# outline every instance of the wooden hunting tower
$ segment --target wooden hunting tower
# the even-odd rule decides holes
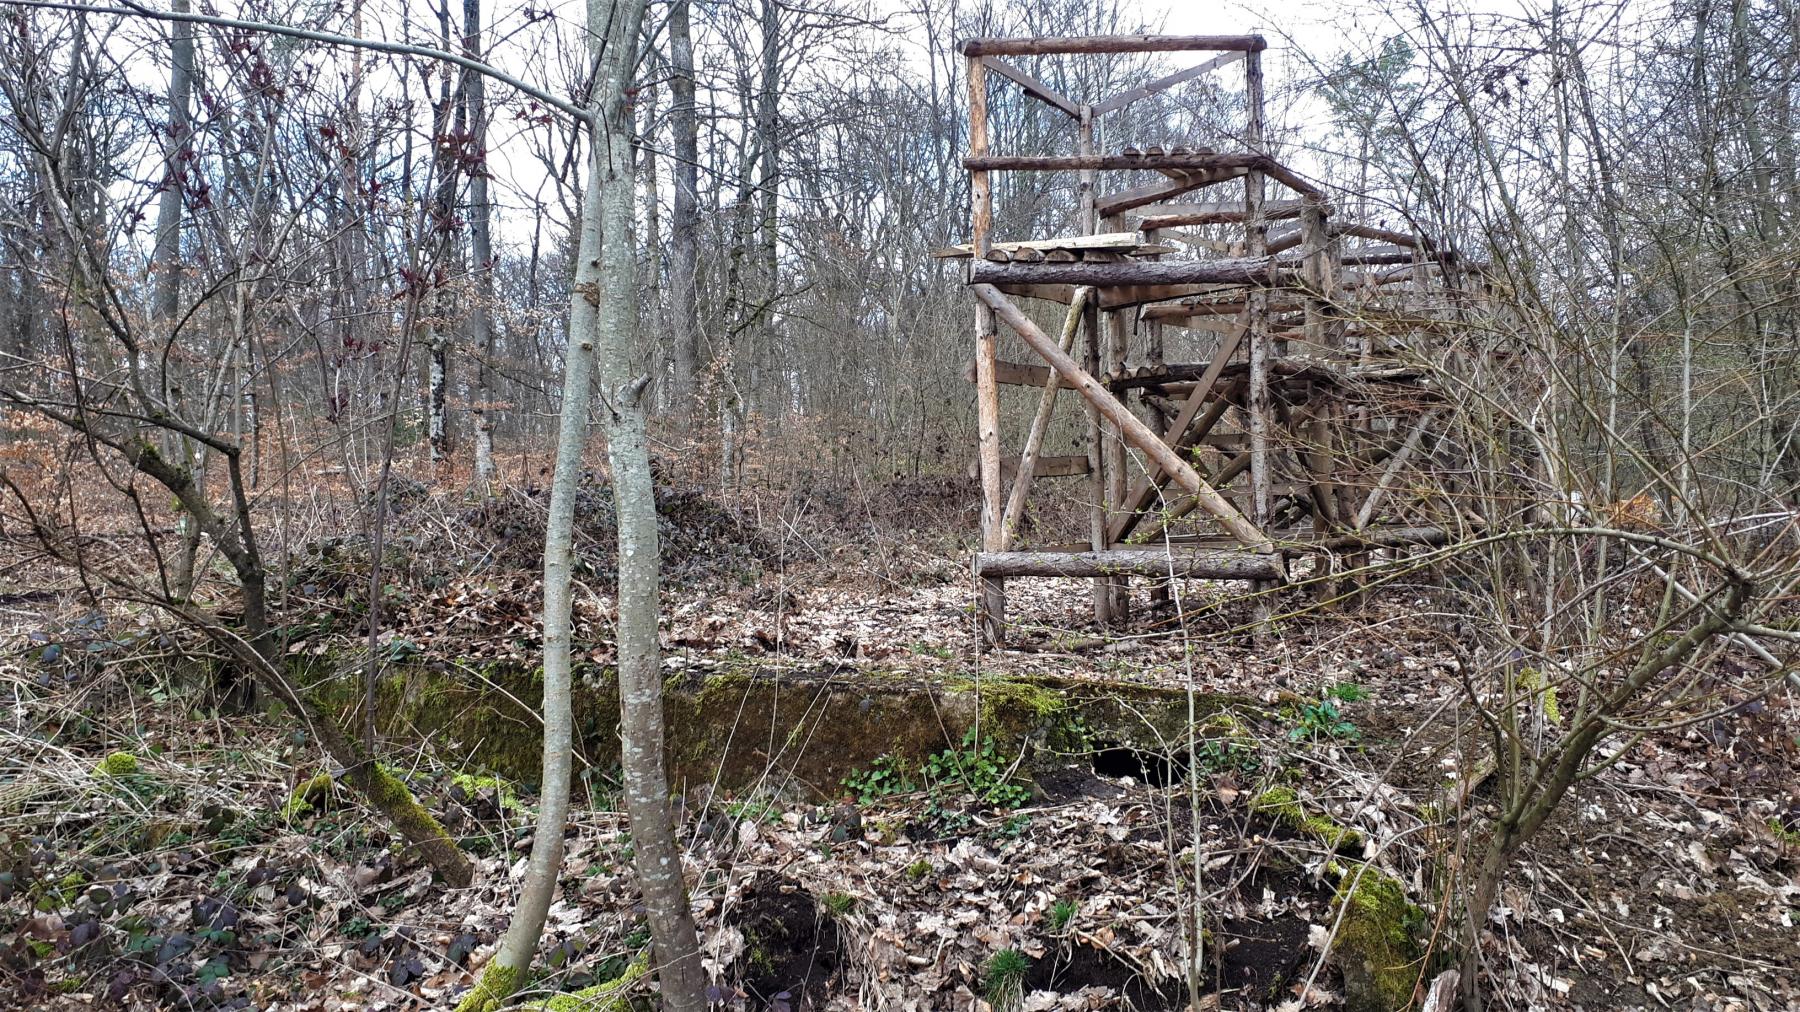
[[[1440,403],[1414,353],[1445,322],[1465,312],[1466,294],[1455,254],[1418,235],[1337,221],[1326,194],[1265,152],[1261,36],[1104,36],[975,40],[963,44],[969,87],[971,243],[939,254],[969,258],[966,279],[973,302],[983,547],[975,561],[985,638],[1005,637],[1005,578],[1050,575],[1094,578],[1096,619],[1104,626],[1126,617],[1129,577],[1247,579],[1266,589],[1286,580],[1300,558],[1315,575],[1373,548],[1444,542],[1446,530],[1410,508],[1402,473],[1430,439]],[[1234,151],[1191,146],[1096,151],[1096,126],[1104,117],[1187,81],[1242,64],[1242,124],[1227,132]],[[1189,68],[1108,97],[1083,102],[1056,92],[1005,58],[1155,52],[1211,53]],[[994,172],[1078,173],[1078,234],[1062,238],[994,237]],[[990,151],[988,101],[993,76],[1068,116],[1078,153],[1061,156]],[[1086,477],[1089,530],[1063,544],[1017,544],[1034,478]],[[1047,458],[1040,454],[1060,385],[1080,393],[1087,415],[1085,456]],[[1005,383],[1038,387],[1042,393],[1016,460],[1002,458],[999,386]],[[1068,306],[1059,340],[1034,323],[1013,299],[1043,300]],[[1164,328],[1186,328],[1202,338],[1198,362],[1164,362]],[[1002,321],[1043,361],[1042,366],[997,360],[998,325]],[[1193,193],[1214,188],[1228,198],[1194,203]]]

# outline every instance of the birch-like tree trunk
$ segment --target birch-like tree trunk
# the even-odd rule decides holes
[[[494,264],[491,237],[491,204],[486,163],[487,114],[484,77],[476,73],[468,78],[464,92],[469,132],[484,161],[470,172],[470,258],[476,286],[468,318],[471,346],[475,348],[475,386],[472,409],[475,480],[483,495],[493,495],[496,473],[493,452],[492,388],[488,364],[496,349],[493,310],[495,305]],[[482,59],[480,0],[464,0],[464,55],[472,59]]]
[[[671,260],[669,274],[673,371],[670,405],[677,415],[687,415],[693,411],[699,352],[699,332],[696,293],[698,206],[698,137],[694,59],[690,20],[690,0],[677,0],[671,5],[668,20],[672,106],[670,113],[674,188],[671,222]]]
[[[171,24],[170,79],[167,93],[168,121],[162,189],[159,193],[152,258],[154,274],[152,315],[161,340],[168,340],[180,313],[181,237],[185,179],[183,163],[191,142],[190,110],[194,59],[194,30],[189,24]],[[179,542],[171,573],[171,590],[177,599],[186,599],[193,591],[194,567],[200,543],[200,528],[193,517],[185,512],[178,518]],[[204,475],[205,451],[202,447],[196,460],[196,448],[181,436],[171,435],[165,442],[164,450]],[[171,9],[181,14],[190,10],[188,0],[172,0]]]
[[[705,1008],[703,973],[675,835],[663,754],[663,722],[657,634],[659,551],[642,397],[649,378],[634,371],[638,300],[632,237],[635,191],[630,109],[625,91],[631,79],[645,0],[588,0],[589,40],[597,66],[590,123],[592,139],[578,235],[562,408],[546,533],[544,593],[544,748],[542,806],[524,885],[507,934],[477,987],[458,1006],[459,1012],[489,1012],[504,1006],[529,969],[560,874],[571,777],[572,715],[570,642],[574,514],[596,358],[615,497],[619,541],[617,642],[621,704],[622,760],[626,807],[664,1007],[672,1012],[699,1012]]]

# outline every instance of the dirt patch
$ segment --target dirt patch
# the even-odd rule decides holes
[[[1178,984],[1169,981],[1158,987],[1132,967],[1103,949],[1077,942],[1049,953],[1033,963],[1025,978],[1024,987],[1025,992],[1047,991],[1065,995],[1092,986],[1109,988],[1125,999],[1125,1006],[1145,1012],[1169,1012],[1185,1006],[1185,998]]]
[[[774,1012],[801,1012],[822,1007],[836,986],[843,963],[837,923],[802,886],[770,872],[756,876],[743,890],[732,922],[745,938],[745,951],[733,969],[752,1009]]]
[[[1057,804],[1087,799],[1118,799],[1128,792],[1119,784],[1097,775],[1089,768],[1078,766],[1063,766],[1040,771],[1035,778],[1035,783],[1044,803]]]
[[[1312,951],[1307,944],[1309,922],[1287,910],[1265,919],[1251,917],[1226,919],[1218,934],[1226,939],[1222,953],[1215,952],[1212,985],[1217,991],[1234,992],[1247,1000],[1277,1004],[1286,987],[1302,972]],[[1253,896],[1266,888],[1282,896],[1311,893],[1322,904],[1326,894],[1302,877],[1266,871],[1249,879],[1242,892]]]

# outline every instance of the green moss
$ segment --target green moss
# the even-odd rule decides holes
[[[328,773],[322,773],[301,782],[290,795],[280,811],[281,818],[289,821],[301,817],[313,810],[315,806],[332,787],[334,778]]]
[[[107,755],[94,766],[91,772],[95,778],[117,778],[141,774],[140,763],[136,756],[127,752],[117,751]]]
[[[1800,831],[1789,829],[1783,825],[1779,819],[1772,818],[1767,821],[1768,827],[1777,840],[1789,846],[1800,847]]]
[[[463,773],[456,773],[451,778],[451,784],[463,791],[465,795],[472,797],[482,790],[492,790],[497,803],[502,810],[516,814],[524,814],[525,808],[519,799],[511,781],[498,776]]]
[[[1343,911],[1335,944],[1336,958],[1344,977],[1346,1008],[1351,1012],[1389,1012],[1409,1006],[1422,970],[1422,956],[1416,933],[1425,921],[1424,912],[1408,901],[1401,882],[1369,866],[1334,867],[1341,879],[1332,903]]]
[[[440,823],[420,804],[407,786],[386,767],[377,765],[363,792],[372,805],[389,817],[408,839],[433,838],[449,839],[448,834]]]
[[[89,881],[89,876],[80,871],[73,871],[59,878],[57,885],[57,890],[63,906],[73,905],[79,897],[83,886]]]
[[[1026,743],[1038,746],[1037,756],[1084,751],[1100,740],[1147,748],[1186,738],[1186,694],[1140,685],[1043,678],[982,679],[979,702],[966,672],[932,680],[901,670],[857,671],[852,678],[830,669],[771,671],[761,660],[739,656],[706,669],[680,671],[664,680],[665,751],[674,791],[704,781],[729,790],[761,781],[773,759],[799,782],[826,792],[885,753],[914,765],[958,742],[976,721],[998,750],[1015,756]],[[377,728],[431,742],[466,768],[491,771],[527,792],[541,775],[542,725],[534,709],[542,690],[541,669],[518,662],[497,662],[483,668],[409,663],[396,666],[377,686]],[[578,671],[575,686],[577,753],[595,770],[609,770],[619,759],[617,672],[589,665]],[[345,717],[362,703],[362,686],[328,658],[297,658],[291,673],[325,712]],[[1239,697],[1206,696],[1199,700],[1201,717],[1227,706],[1253,704]],[[737,726],[733,735],[718,734],[720,726]],[[767,755],[772,741],[779,756]]]
[[[517,989],[522,977],[521,970],[501,965],[496,959],[487,965],[474,988],[464,996],[456,1006],[454,1012],[494,1012],[506,1006]]]
[[[628,995],[634,984],[648,972],[649,965],[647,952],[635,958],[625,972],[615,979],[574,992],[557,994],[549,999],[544,1006],[547,1012],[631,1012],[641,1006]]]
[[[1307,812],[1295,790],[1288,787],[1276,787],[1265,791],[1251,801],[1251,810],[1269,816],[1298,833],[1316,840],[1335,850],[1359,850],[1364,842],[1362,834],[1325,816]]]

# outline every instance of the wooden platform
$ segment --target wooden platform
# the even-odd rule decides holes
[[[971,242],[935,253],[962,261],[975,308],[975,354],[966,372],[976,388],[983,550],[975,558],[985,638],[998,643],[1006,635],[1004,580],[1037,575],[1092,578],[1096,621],[1104,625],[1126,618],[1130,578],[1249,580],[1263,588],[1287,579],[1289,559],[1443,543],[1449,536],[1417,477],[1441,447],[1439,398],[1426,367],[1391,353],[1426,345],[1464,323],[1478,286],[1457,251],[1423,234],[1338,219],[1324,189],[1263,150],[1262,40],[1255,36],[1123,36],[1073,39],[981,40],[965,45],[970,86]],[[1241,64],[1244,119],[1216,143],[1096,150],[1096,121],[1203,76]],[[1111,96],[1063,96],[1003,55],[1209,51],[1216,55]],[[993,241],[993,172],[1053,172],[1077,176],[1079,235],[1010,242]],[[991,152],[987,118],[990,73],[1073,120],[1074,155]],[[1088,530],[1019,543],[1035,477],[1085,478]],[[1075,390],[1086,418],[1085,446],[1075,453],[1046,453],[1045,436],[1064,387]],[[1035,387],[1040,393],[1021,448],[1001,447],[1000,387]],[[1177,328],[1208,351],[1192,361],[1166,362],[1165,328]],[[1047,328],[1013,301],[1065,306],[1061,328]],[[1030,349],[1028,361],[1000,359],[1001,325]]]

